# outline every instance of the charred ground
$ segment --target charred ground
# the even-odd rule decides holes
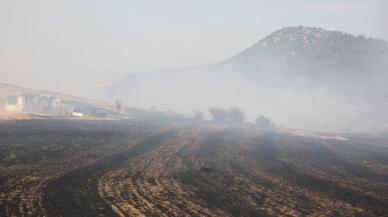
[[[348,137],[347,141],[296,136],[282,133],[265,132],[249,127],[226,127],[207,123],[197,124],[184,122],[104,121],[30,120],[0,123],[0,216],[304,216],[385,216],[388,210],[388,138]]]

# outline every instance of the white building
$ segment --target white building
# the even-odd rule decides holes
[[[22,111],[24,110],[25,102],[25,98],[21,95],[17,95],[15,96],[11,96],[7,97],[6,105],[5,107],[6,111]]]
[[[6,111],[17,111],[30,113],[43,114],[58,114],[62,109],[61,100],[51,95],[33,94],[25,93],[27,94],[22,94],[10,96],[7,97],[6,105],[5,107]]]
[[[84,117],[84,113],[78,112],[72,112],[72,116],[75,117]]]

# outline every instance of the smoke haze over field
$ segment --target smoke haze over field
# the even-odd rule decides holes
[[[124,82],[122,86],[116,86],[108,92],[107,100],[117,98],[123,100],[127,105],[144,108],[149,108],[154,106],[158,109],[166,111],[172,110],[189,114],[197,110],[207,112],[210,107],[216,107],[225,108],[233,106],[238,106],[246,112],[248,120],[253,120],[260,115],[270,116],[276,123],[280,123],[290,127],[315,130],[344,132],[379,131],[387,129],[388,118],[385,114],[388,108],[387,102],[371,103],[357,101],[351,102],[322,88],[314,88],[308,80],[300,79],[291,81],[280,77],[266,77],[259,83],[244,76],[236,75],[230,75],[221,78],[203,73],[197,74],[193,73],[184,78],[179,77],[176,79],[169,76],[157,76],[150,79],[141,79],[128,83]]]
[[[223,107],[239,106],[246,112],[248,120],[253,120],[259,115],[265,115],[289,127],[330,131],[374,132],[388,130],[386,114],[388,110],[388,45],[383,40],[388,40],[388,29],[386,25],[388,5],[384,0],[361,1],[357,0],[323,1],[248,1],[195,1],[185,2],[174,0],[168,3],[151,1],[105,1],[45,0],[17,1],[5,0],[0,2],[0,69],[1,81],[25,87],[57,91],[80,96],[97,98],[112,102],[120,99],[125,105],[149,109],[152,105],[161,110],[172,110],[188,114],[198,110],[206,111],[211,107]],[[325,28],[298,28],[299,25]],[[343,34],[329,30],[339,30],[353,35]],[[357,35],[382,39],[370,40]]]

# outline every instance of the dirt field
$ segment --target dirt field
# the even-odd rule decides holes
[[[386,216],[388,212],[388,140],[383,138],[363,138],[349,137],[345,140],[296,136],[283,133],[263,132],[253,128],[233,128],[207,124],[128,121],[44,120],[26,120],[0,123],[0,216],[274,216]]]

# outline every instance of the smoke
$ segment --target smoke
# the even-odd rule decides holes
[[[270,117],[275,123],[284,125],[288,127],[333,132],[372,132],[388,130],[388,119],[385,114],[388,109],[388,103],[373,103],[348,100],[352,98],[324,88],[315,82],[301,77],[297,78],[284,74],[267,72],[264,77],[254,78],[246,74],[233,71],[221,70],[212,66],[204,66],[196,68],[183,69],[171,72],[170,70],[160,71],[144,75],[132,76],[109,89],[106,99],[120,99],[128,106],[143,108],[155,107],[159,110],[172,110],[189,115],[198,110],[206,112],[212,107],[226,108],[236,106],[243,109],[246,114],[248,120],[253,121],[257,116],[264,115]]]

